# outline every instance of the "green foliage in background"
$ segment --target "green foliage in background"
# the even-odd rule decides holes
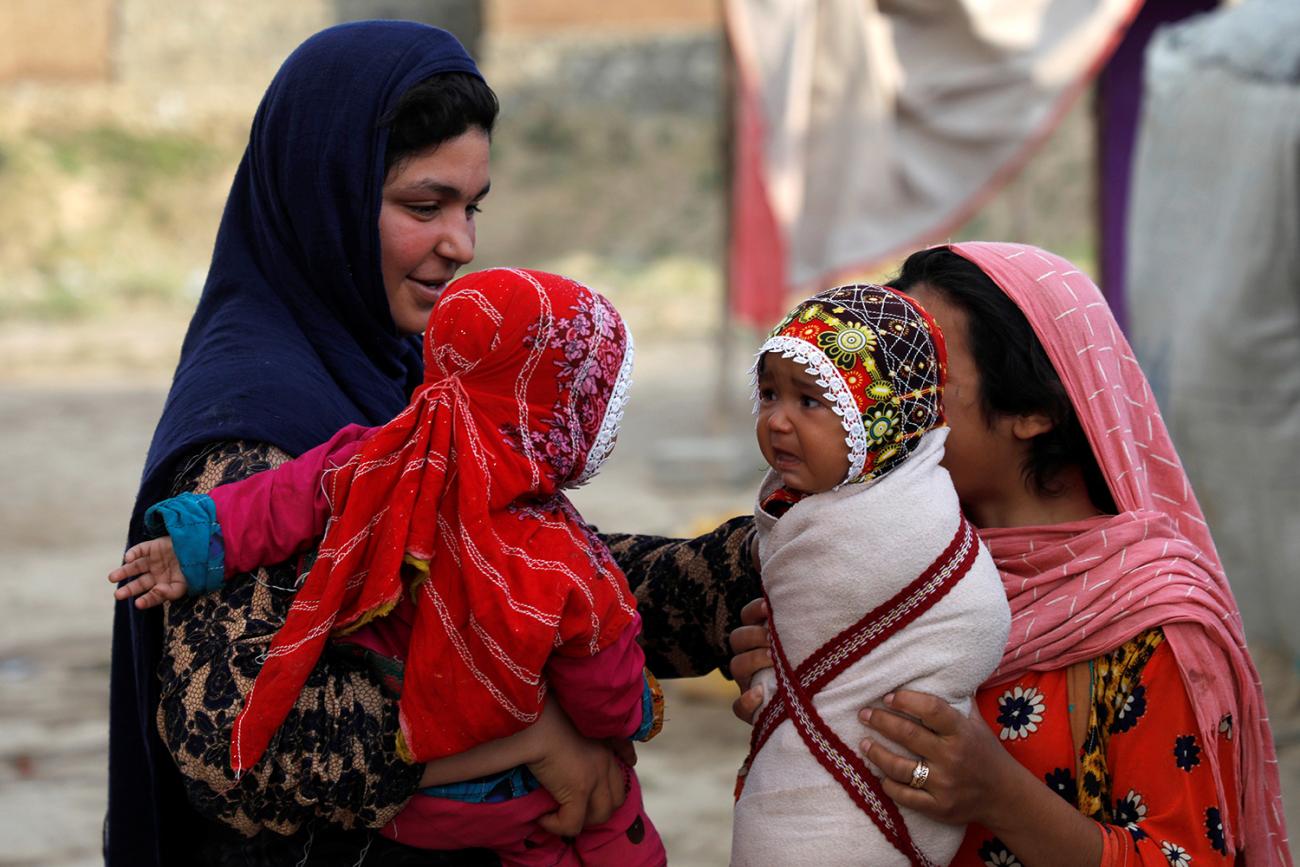
[[[715,329],[721,309],[725,180],[724,142],[715,116],[668,111],[622,112],[584,108],[579,102],[515,99],[503,92],[501,118],[494,137],[493,188],[479,220],[479,249],[474,268],[514,264],[575,272],[611,295],[643,329]],[[0,316],[6,321],[75,319],[153,310],[182,312],[194,303],[204,279],[224,201],[248,133],[244,126],[203,131],[140,130],[101,123],[31,131],[20,137],[0,137]],[[952,237],[1024,240],[1052,248],[1087,267],[1094,259],[1087,117],[1078,110],[1026,172]],[[893,270],[891,263],[866,276],[880,280]]]
[[[220,210],[239,151],[236,144],[191,133],[164,131],[147,132],[101,124],[86,128],[35,129],[0,141],[0,268],[6,277],[0,284],[0,315],[6,320],[60,320],[109,315],[118,311],[189,304],[195,270],[205,267]]]

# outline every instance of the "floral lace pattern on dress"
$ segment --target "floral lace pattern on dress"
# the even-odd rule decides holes
[[[318,664],[263,761],[236,781],[230,769],[230,729],[291,603],[299,575],[297,563],[287,562],[228,579],[220,590],[168,604],[160,676],[159,732],[181,771],[191,803],[200,814],[249,835],[265,830],[288,835],[322,821],[347,829],[383,826],[401,809],[417,787],[421,769],[396,757],[397,708],[379,675],[346,654],[327,653]],[[182,472],[175,489],[205,491],[281,464],[288,456],[269,445],[229,443],[209,447],[195,456]]]
[[[608,301],[592,292],[562,316],[529,328],[528,348],[558,351],[560,357],[553,362],[558,369],[556,377],[560,390],[549,415],[539,419],[541,427],[522,433],[518,425],[507,424],[500,429],[507,442],[526,455],[521,438],[526,435],[534,453],[542,456],[550,471],[551,477],[563,487],[574,487],[592,478],[611,451],[629,394],[633,349],[630,335]]]

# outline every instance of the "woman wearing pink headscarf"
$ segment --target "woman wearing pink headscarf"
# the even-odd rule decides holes
[[[1139,366],[1096,286],[1068,261],[1034,247],[972,242],[922,251],[909,257],[892,286],[917,297],[945,331],[950,361],[946,408],[951,428],[945,460],[966,512],[997,562],[1012,609],[1012,632],[1001,665],[976,696],[981,719],[963,717],[935,697],[899,689],[882,707],[863,709],[865,755],[883,773],[885,790],[903,806],[969,828],[954,865],[1291,865],[1275,758],[1258,678],[1245,646],[1239,614],[1202,516]],[[762,661],[761,630],[751,625],[733,633],[733,670],[741,680]],[[906,758],[873,741],[877,733],[923,759]],[[742,717],[757,698],[749,691],[736,704]]]

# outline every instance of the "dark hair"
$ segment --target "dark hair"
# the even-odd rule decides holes
[[[385,156],[385,174],[405,158],[429,149],[462,134],[471,128],[480,128],[490,137],[499,109],[497,97],[484,80],[470,73],[453,72],[435,75],[410,88],[399,99],[397,103],[380,121],[380,125],[390,127]]]
[[[982,412],[988,422],[998,415],[1043,414],[1053,422],[1052,429],[1033,438],[1021,473],[1039,494],[1054,495],[1062,492],[1057,477],[1067,466],[1076,466],[1082,471],[1088,495],[1097,509],[1114,514],[1115,503],[1060,377],[1022,311],[977,265],[946,248],[932,248],[909,255],[896,278],[885,284],[905,293],[922,284],[933,288],[967,314],[970,350],[980,375]]]

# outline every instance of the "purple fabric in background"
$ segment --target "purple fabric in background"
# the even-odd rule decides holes
[[[1100,287],[1121,327],[1127,329],[1124,277],[1125,271],[1125,239],[1133,153],[1142,102],[1143,72],[1146,47],[1158,26],[1213,10],[1219,6],[1218,0],[1146,0],[1117,49],[1102,70],[1097,81],[1097,155]]]

